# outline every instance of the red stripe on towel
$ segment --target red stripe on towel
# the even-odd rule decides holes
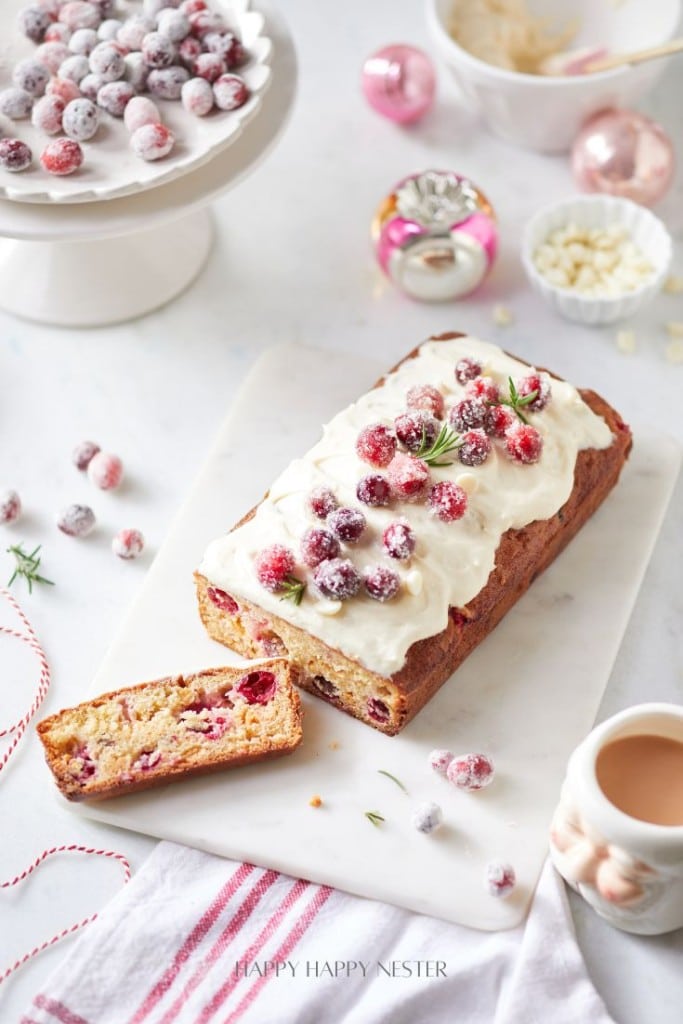
[[[34,1000],[34,1006],[45,1011],[50,1015],[56,1018],[62,1024],[88,1024],[87,1020],[79,1015],[71,1011],[62,1003],[45,996],[40,993]]]

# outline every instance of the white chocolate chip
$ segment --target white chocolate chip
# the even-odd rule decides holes
[[[512,313],[508,308],[501,304],[495,304],[493,311],[493,320],[496,325],[503,327],[511,325],[514,321],[514,317]]]
[[[616,339],[617,348],[623,353],[630,354],[636,350],[636,342],[635,333],[631,330],[621,330],[617,332]]]
[[[614,223],[605,228],[582,229],[570,222],[565,228],[554,229],[533,255],[534,265],[544,278],[555,286],[573,290],[587,296],[616,296],[637,289],[653,276],[654,268],[631,238],[623,225]]]
[[[456,479],[456,483],[469,495],[470,495],[476,492],[479,486],[479,482],[476,476],[471,473],[461,473]]]
[[[342,602],[338,600],[319,599],[316,603],[316,610],[321,614],[327,616],[334,616],[342,609]]]
[[[412,569],[406,574],[405,581],[405,586],[407,591],[414,596],[418,596],[423,591],[423,577],[421,572],[416,569]]]

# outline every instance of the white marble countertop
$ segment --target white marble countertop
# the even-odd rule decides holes
[[[218,240],[210,264],[195,285],[173,305],[138,322],[108,329],[70,332],[25,324],[0,314],[0,488],[16,487],[27,509],[22,524],[0,528],[0,579],[11,572],[5,544],[20,540],[43,544],[45,572],[58,586],[19,596],[42,639],[53,667],[53,687],[44,710],[53,711],[83,695],[247,368],[267,345],[296,341],[355,354],[371,352],[387,367],[427,334],[455,328],[479,334],[608,396],[630,422],[649,420],[683,441],[683,366],[666,362],[664,321],[683,318],[683,297],[662,296],[629,325],[636,331],[637,349],[631,356],[617,351],[614,329],[583,329],[559,321],[527,287],[517,253],[521,225],[537,206],[573,191],[566,159],[517,151],[488,136],[458,102],[444,75],[437,106],[420,127],[402,131],[367,109],[359,90],[359,63],[373,48],[399,39],[428,45],[420,6],[379,1],[332,6],[309,0],[289,0],[286,13],[300,49],[301,90],[291,125],[276,151],[253,175],[217,205]],[[431,165],[467,172],[484,188],[499,212],[503,247],[492,277],[476,296],[457,304],[429,306],[412,303],[392,289],[377,270],[368,241],[368,223],[378,199],[403,175]],[[681,701],[681,591],[683,481],[679,483],[599,715],[648,699]],[[572,908],[590,974],[619,1024],[672,1024],[680,1019],[680,966],[683,932],[656,939],[617,933],[572,897]],[[0,860],[0,878],[11,877],[46,847],[70,841],[111,847],[127,854],[137,869],[154,841],[73,817],[55,802],[35,737],[25,741],[0,779],[0,815],[5,833]],[[101,905],[120,882],[115,868],[102,862],[78,865],[65,858],[3,896],[0,968],[40,939]],[[71,447],[86,436],[119,453],[127,465],[127,482],[118,494],[95,493],[70,465]],[[0,990],[0,1019],[13,1022],[64,952],[57,946],[24,970]],[[665,123],[681,152],[680,95],[683,65],[672,65],[644,108]],[[54,514],[64,503],[92,502],[102,527],[85,542],[63,537],[54,526]],[[110,554],[108,537],[120,526],[139,526],[149,539],[148,552],[138,563],[121,563]],[[658,210],[677,240],[677,273],[683,273],[683,174]],[[27,704],[17,682],[3,672],[2,724]],[[515,325],[502,329],[492,325],[493,303],[502,301],[515,313]]]

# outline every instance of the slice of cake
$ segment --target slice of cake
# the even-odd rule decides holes
[[[117,796],[187,777],[287,754],[296,749],[302,738],[300,699],[292,684],[297,672],[286,660],[271,660],[252,667],[211,669],[191,675],[170,677],[108,693],[47,718],[36,729],[45,749],[46,759],[60,790],[70,801]]]
[[[449,333],[427,341],[409,355],[370,391],[328,423],[318,444],[283,471],[261,503],[228,534],[210,544],[196,577],[200,614],[211,637],[247,656],[289,656],[300,670],[300,686],[382,731],[394,735],[416,714],[574,536],[615,485],[631,446],[631,433],[616,411],[594,392],[581,390],[484,342]]]

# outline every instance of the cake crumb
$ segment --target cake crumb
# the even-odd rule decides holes
[[[340,744],[338,740],[334,740],[329,743],[329,749],[332,750],[337,750],[340,748]]]
[[[313,796],[309,801],[309,805],[314,808],[319,808],[323,803],[322,798],[317,794]]]
[[[671,341],[667,346],[665,352],[668,362],[676,364],[683,363],[683,339],[678,338]]]
[[[683,338],[683,321],[670,321],[665,324],[665,328],[668,334],[672,338]]]
[[[668,294],[679,294],[683,293],[683,276],[670,275],[666,280],[663,286],[663,291]]]
[[[617,348],[623,353],[628,354],[635,352],[636,348],[636,340],[634,331],[630,330],[621,330],[617,332],[616,339]]]
[[[511,310],[502,304],[495,304],[493,310],[493,320],[496,325],[502,327],[509,326],[514,323],[514,316]]]

